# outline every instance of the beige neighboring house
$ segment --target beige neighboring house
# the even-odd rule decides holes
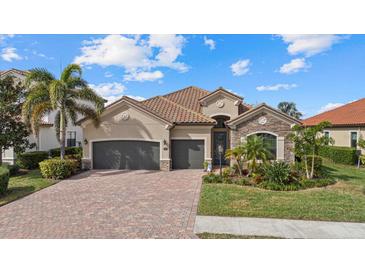
[[[324,134],[328,135],[328,136],[333,138],[334,142],[334,146],[353,147],[359,149],[357,144],[360,137],[365,138],[365,98],[363,98],[358,100],[319,114],[304,120],[303,123],[306,126],[312,126],[317,124],[323,121],[328,121],[332,123],[332,127],[324,130]]]
[[[219,158],[218,147],[222,147],[223,151],[245,141],[248,136],[256,135],[262,136],[269,145],[274,159],[278,160],[293,161],[294,156],[291,150],[293,144],[287,137],[293,125],[301,122],[265,104],[252,107],[243,102],[243,98],[220,87],[212,92],[197,87],[191,86],[162,96],[158,96],[142,101],[138,101],[126,96],[107,106],[102,114],[100,126],[96,128],[90,120],[84,119],[79,121],[83,131],[83,167],[97,169],[158,169],[162,170],[181,169],[199,169],[203,167],[203,162],[207,161],[215,165],[219,164]]]
[[[43,118],[43,122],[40,129],[37,138],[32,133],[29,137],[30,142],[36,144],[36,147],[31,150],[47,151],[54,148],[58,148],[59,144],[56,137],[56,132],[53,124],[55,112],[51,112]],[[66,138],[66,146],[81,146],[83,138],[82,133],[82,129],[78,126],[72,125],[67,127]],[[5,71],[0,71],[0,77],[12,76],[21,81],[25,79],[27,71],[24,71],[16,69],[10,69]],[[3,161],[12,164],[15,162],[16,156],[12,147],[8,149],[3,151]]]

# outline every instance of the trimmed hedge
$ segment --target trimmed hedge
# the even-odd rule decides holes
[[[319,151],[319,155],[325,158],[327,158],[331,160],[335,163],[345,164],[350,165],[354,165],[357,161],[358,157],[356,148],[345,147],[333,146],[324,146],[326,147],[322,147]]]
[[[258,187],[263,188],[268,190],[279,191],[296,191],[310,188],[323,187],[336,183],[335,179],[329,178],[322,178],[320,179],[306,179],[302,181],[298,182],[293,182],[289,184],[281,184],[275,183],[268,181],[263,182],[258,185]]]
[[[6,192],[8,188],[9,176],[9,171],[7,167],[1,166],[0,167],[0,195],[4,195]]]
[[[28,152],[17,155],[17,157],[16,164],[20,167],[26,169],[35,169],[39,167],[39,163],[45,160],[46,159],[48,159],[48,152],[44,151],[34,151],[32,152]]]
[[[73,155],[78,154],[82,156],[82,147],[65,147],[65,155]],[[60,156],[60,148],[55,148],[57,149],[52,149],[48,152],[50,152],[51,159],[52,158]]]
[[[76,172],[78,164],[76,160],[68,160],[52,159],[48,159],[50,160],[46,160],[39,163],[41,173],[44,178],[59,179],[63,179],[69,177]]]

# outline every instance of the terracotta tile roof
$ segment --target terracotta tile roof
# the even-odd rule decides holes
[[[17,73],[21,75],[25,75],[24,76],[26,75],[28,71],[21,70],[13,68],[10,68],[12,69],[0,71],[0,76],[3,75],[13,72],[13,73]]]
[[[206,90],[194,86],[190,86],[185,88],[168,94],[163,96],[163,97],[184,107],[192,110],[196,112],[201,112],[201,106],[199,102],[200,97],[201,98],[211,93],[210,92]]]
[[[176,103],[164,97],[160,96],[157,96],[141,102],[140,103],[144,105],[150,109],[160,114],[164,118],[176,124],[214,124],[215,120],[208,117],[200,113],[194,111]]]
[[[356,101],[342,106],[322,113],[304,120],[302,124],[309,126],[315,125],[323,121],[328,121],[332,123],[332,125],[336,126],[359,125],[365,125],[365,98]]]

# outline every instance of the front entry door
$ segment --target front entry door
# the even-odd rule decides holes
[[[222,165],[226,165],[227,163],[224,156],[227,148],[227,132],[225,131],[221,132],[213,132],[213,164],[215,165],[219,165],[220,163],[220,157],[218,148],[220,144],[223,148],[223,152],[221,156],[222,164]]]

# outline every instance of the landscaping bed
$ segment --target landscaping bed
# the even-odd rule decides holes
[[[256,187],[222,183],[204,183],[202,187],[201,196],[198,209],[198,214],[203,215],[231,216],[248,217],[265,217],[293,219],[333,221],[358,222],[365,222],[365,170],[350,166],[326,163],[325,167],[330,178],[337,182],[336,184],[324,187],[293,191],[276,191],[268,190]]]

